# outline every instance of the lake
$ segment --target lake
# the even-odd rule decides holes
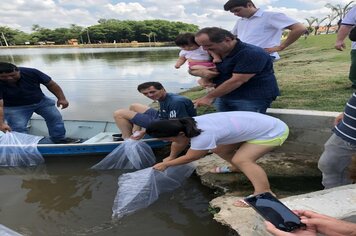
[[[208,210],[208,203],[213,196],[212,190],[202,186],[198,177],[192,176],[183,187],[172,192],[161,195],[159,199],[149,207],[117,221],[111,219],[113,201],[116,194],[118,177],[124,172],[120,170],[102,171],[93,171],[88,169],[101,159],[97,157],[70,158],[46,158],[46,164],[35,168],[0,168],[0,223],[24,235],[46,236],[67,235],[122,235],[126,236],[145,235],[195,236],[200,235],[229,235],[228,230],[213,220]],[[36,68],[49,75],[62,87],[70,104],[68,108],[61,111],[65,119],[85,119],[113,121],[112,114],[115,109],[128,107],[133,102],[148,104],[151,102],[136,90],[138,84],[148,81],[160,81],[169,92],[181,92],[196,85],[196,79],[187,73],[187,66],[177,70],[174,65],[178,55],[178,48],[171,48],[108,48],[82,49],[78,48],[60,49],[37,48],[19,49],[0,49],[0,61],[11,62],[19,66]],[[53,96],[44,89],[47,95]]]

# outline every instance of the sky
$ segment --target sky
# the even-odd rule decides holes
[[[121,1],[107,0],[33,0],[29,1],[21,0],[1,0],[0,15],[0,26],[4,26],[30,33],[33,25],[37,24],[43,27],[51,29],[62,27],[68,28],[72,24],[85,27],[97,24],[99,19],[138,20],[160,19],[172,21],[179,21],[198,25],[200,28],[214,26],[221,27],[230,30],[238,18],[231,13],[223,10],[223,5],[228,0],[141,0],[131,1],[125,0]],[[306,24],[305,18],[315,17],[320,18],[324,18],[332,11],[324,6],[328,3],[333,5],[340,4],[344,5],[350,2],[349,0],[254,0],[255,5],[259,8],[270,11],[282,12],[291,17],[301,22]]]

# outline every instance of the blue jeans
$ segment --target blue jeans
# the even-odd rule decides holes
[[[217,98],[214,103],[214,104],[216,108],[219,112],[236,111],[249,111],[262,113],[266,113],[267,108],[269,108],[274,98],[264,99],[253,99],[255,100],[250,99],[246,100],[247,99],[233,99]]]
[[[4,107],[4,113],[5,119],[13,131],[24,133],[28,133],[27,124],[34,112],[44,118],[52,141],[57,142],[65,138],[66,131],[64,125],[61,114],[56,107],[55,101],[47,97],[45,97],[38,103],[30,105],[9,107]]]

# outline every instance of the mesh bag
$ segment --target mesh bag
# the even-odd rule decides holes
[[[43,137],[26,134],[16,132],[7,132],[0,137],[0,166],[5,167],[28,166],[33,166],[41,164],[45,161],[44,160],[41,154],[37,148],[37,144]]]
[[[144,168],[149,167],[155,164],[155,156],[150,146],[146,143],[144,141],[128,139],[116,148],[102,160],[97,164],[90,168],[95,169],[101,169],[99,170],[108,169],[140,169]]]
[[[163,172],[149,168],[130,173],[126,173],[119,177],[118,183],[119,187],[114,202],[113,209],[113,217],[119,219],[136,211],[147,207],[157,200],[161,193],[172,191],[181,186],[186,179],[191,175],[195,168],[192,163],[183,165],[170,167]]]

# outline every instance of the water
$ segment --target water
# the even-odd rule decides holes
[[[164,194],[153,205],[119,221],[115,221],[111,219],[113,201],[117,191],[117,179],[124,172],[119,170],[97,172],[88,169],[101,159],[97,157],[68,158],[48,158],[45,165],[36,168],[16,169],[0,168],[0,224],[25,235],[45,236],[68,235],[122,235],[126,236],[151,235],[193,236],[198,235],[228,235],[227,229],[214,221],[208,210],[208,202],[212,198],[211,191],[201,185],[197,177],[190,178],[184,186],[171,193]],[[139,48],[135,49],[0,49],[0,61],[12,62],[18,65],[37,68],[51,76],[63,88],[71,107],[62,111],[63,116],[68,119],[112,120],[112,113],[115,109],[127,107],[130,103],[138,102],[147,104],[151,102],[136,91],[137,84],[147,81],[161,81],[169,92],[178,92],[196,85],[195,78],[188,75],[185,69],[175,70],[174,65],[177,58],[178,50],[174,48]]]

